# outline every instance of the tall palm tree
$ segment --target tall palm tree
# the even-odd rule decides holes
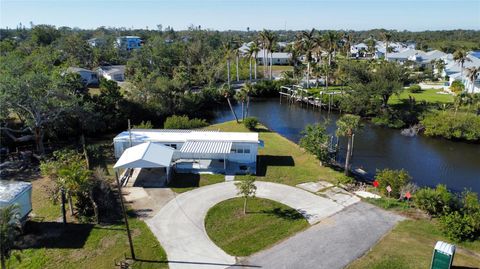
[[[383,32],[382,35],[383,39],[385,43],[385,60],[387,59],[387,55],[390,41],[391,41],[393,36],[392,35],[390,32]]]
[[[344,41],[343,46],[344,47],[347,58],[351,58],[350,57],[351,46],[353,45],[353,37],[352,33],[344,33],[344,38],[343,36]]]
[[[235,56],[236,66],[236,81],[239,82],[239,66],[240,48],[240,43],[238,42],[234,42],[233,49],[232,51],[234,56]]]
[[[239,123],[238,117],[237,116],[234,110],[230,100],[231,95],[230,91],[230,87],[228,84],[227,86],[223,85],[220,89],[221,93],[226,99],[230,109],[237,123]]]
[[[267,41],[268,46],[267,47],[268,51],[270,54],[270,60],[269,75],[270,79],[273,79],[272,67],[273,65],[273,52],[275,45],[276,41],[276,37],[274,33],[272,31],[268,31],[267,38],[268,43]]]
[[[254,79],[257,80],[257,57],[258,53],[260,50],[260,45],[258,41],[256,39],[249,47],[248,54],[249,52],[250,58],[250,81],[252,80],[251,65],[251,58],[253,55],[254,61]]]
[[[266,57],[267,59],[266,51],[267,53],[268,39],[268,30],[265,29],[259,33],[259,41],[260,39],[263,55],[262,61],[264,69],[263,67],[264,78],[265,76],[266,78],[266,73],[267,69],[266,66],[267,62]]]
[[[346,114],[338,119],[336,123],[337,127],[336,134],[338,136],[344,136],[348,138],[347,147],[347,151],[345,165],[345,175],[348,176],[350,167],[350,161],[352,153],[352,146],[353,136],[361,126],[360,123],[360,117],[356,115]]]
[[[231,84],[231,80],[230,75],[231,77],[230,70],[230,63],[232,55],[232,47],[231,42],[228,41],[223,43],[223,50],[227,63],[227,81],[229,88]]]
[[[475,82],[478,77],[480,71],[480,67],[476,67],[472,66],[474,67],[466,68],[466,76],[468,80],[469,80],[471,84],[471,88],[472,92],[471,92],[473,95],[475,88]]]
[[[323,39],[328,53],[328,62],[329,66],[331,66],[332,56],[334,56],[338,47],[338,42],[339,36],[336,32],[332,31],[327,31],[324,35]]]
[[[464,50],[458,50],[454,52],[453,57],[454,61],[458,63],[460,63],[461,67],[461,74],[463,80],[464,66],[465,62],[470,61],[472,60],[468,57],[468,56],[467,52]]]
[[[250,83],[246,83],[243,88],[242,90],[244,93],[246,97],[247,102],[246,109],[246,117],[248,117],[249,113],[250,96],[253,91],[253,85]]]
[[[18,206],[14,205],[10,205],[0,209],[0,254],[1,268],[6,269],[6,261],[10,256],[12,248],[17,237],[20,233],[21,226],[20,224],[18,210]]]
[[[315,49],[317,45],[316,44],[314,35],[315,33],[315,29],[310,30],[312,31],[303,31],[300,36],[297,37],[298,41],[301,45],[302,50],[305,54],[305,59],[307,63],[307,74],[306,72],[307,80],[307,88],[309,88],[310,72],[311,63],[312,59],[312,54]]]
[[[234,97],[237,101],[241,103],[241,109],[242,107],[241,116],[243,122],[245,118],[245,102],[247,98],[246,93],[243,89],[241,90],[236,92],[234,96]]]
[[[295,41],[293,44],[289,44],[286,48],[285,51],[289,53],[290,53],[290,61],[294,68],[292,75],[293,75],[293,79],[295,79],[295,76],[298,69],[298,59],[300,55],[301,51],[301,44],[299,41]]]
[[[376,43],[374,39],[372,38],[374,37],[370,37],[366,42],[367,48],[368,53],[372,55],[372,58],[375,53],[375,47]]]

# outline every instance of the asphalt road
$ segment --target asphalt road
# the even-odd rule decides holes
[[[326,268],[330,269],[343,268],[353,261],[361,256],[365,253],[386,233],[394,227],[397,222],[403,219],[402,217],[383,210],[369,204],[363,202],[359,202],[309,228],[309,229],[294,236],[278,244],[271,248],[253,255],[237,265],[229,268],[250,268],[279,269]]]

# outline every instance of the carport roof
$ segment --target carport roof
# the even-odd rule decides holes
[[[165,167],[169,167],[171,163],[172,157],[175,150],[171,148],[163,145],[147,142],[129,148],[124,151],[122,155],[116,163],[114,168],[148,168]]]

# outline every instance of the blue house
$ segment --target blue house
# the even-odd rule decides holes
[[[116,39],[116,46],[121,49],[129,50],[136,49],[140,48],[142,46],[143,42],[140,37],[136,36],[121,36]]]

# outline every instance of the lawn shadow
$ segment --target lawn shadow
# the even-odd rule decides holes
[[[83,248],[85,243],[94,227],[94,224],[84,224],[68,223],[65,225],[60,222],[42,222],[28,221],[25,226],[24,235],[22,235],[16,243],[16,247],[19,249],[27,249],[52,248],[75,249]]]
[[[295,162],[292,156],[284,156],[264,155],[260,155],[258,156],[257,167],[257,176],[265,176],[268,168],[268,166],[295,166]]]
[[[273,208],[275,209],[267,210],[263,210],[257,213],[267,214],[272,215],[279,218],[287,220],[295,220],[302,219],[305,217],[296,210],[294,209],[289,209]]]
[[[198,174],[186,173],[174,173],[171,180],[170,181],[167,185],[167,187],[172,188],[186,188],[199,187],[200,181],[200,175]]]

